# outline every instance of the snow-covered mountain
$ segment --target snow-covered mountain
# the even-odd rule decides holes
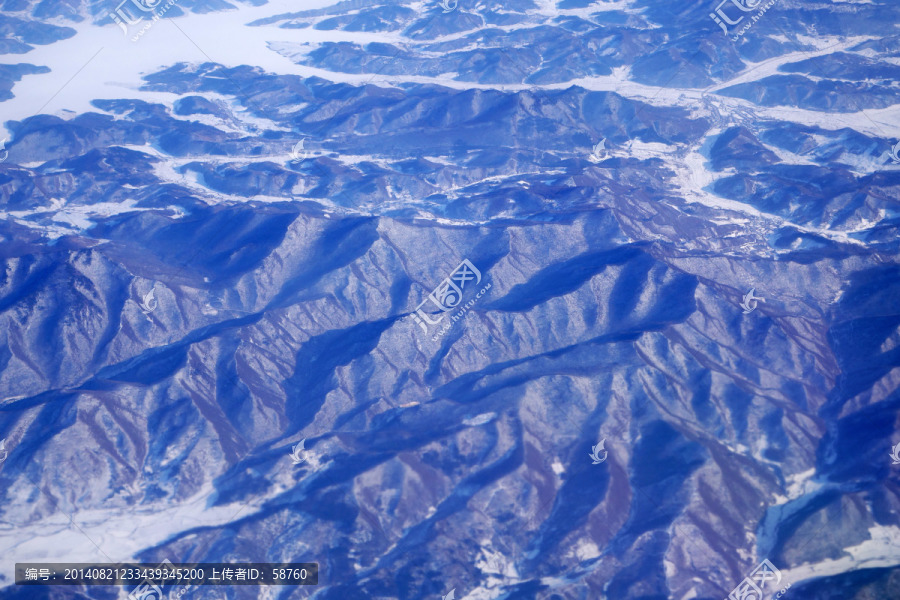
[[[728,597],[766,559],[778,572],[759,598],[900,599],[900,474],[890,455],[900,440],[900,5],[888,0],[813,2],[615,0],[205,2],[188,0],[63,1],[4,0],[1,13],[0,253],[0,598],[125,598],[129,588],[15,586],[15,562],[318,562],[318,587],[201,587],[182,598],[438,599],[450,593],[465,600],[717,599]]]

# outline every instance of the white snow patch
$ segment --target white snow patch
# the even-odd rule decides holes
[[[800,497],[814,492],[821,488],[821,483],[813,481],[811,478],[815,475],[815,467],[806,471],[788,476],[787,478],[787,496],[776,496],[776,504],[782,504]]]
[[[63,199],[53,198],[49,207],[39,207],[34,209],[21,211],[0,211],[0,218],[8,218],[28,227],[39,229],[45,233],[49,239],[56,239],[64,235],[72,234],[74,230],[85,230],[93,225],[92,220],[99,218],[104,218],[117,214],[139,210],[156,210],[147,208],[137,208],[135,199],[127,199],[119,203],[104,202],[87,205],[74,205],[66,206]],[[29,220],[31,216],[54,213],[51,218],[54,222],[63,223],[66,225],[58,227],[51,225],[39,224]]]
[[[882,568],[891,568],[900,565],[900,528],[891,526],[884,526],[876,525],[869,529],[870,539],[865,541],[858,545],[845,548],[843,552],[851,554],[834,560],[826,560],[813,564],[806,564],[790,569],[782,569],[782,576],[790,582],[799,582],[814,578],[830,577],[844,573],[865,569]]]
[[[0,535],[0,571],[12,574],[16,562],[114,562],[132,561],[140,551],[160,544],[183,531],[199,527],[216,527],[228,524],[246,503],[238,502],[207,508],[207,502],[216,491],[210,482],[190,498],[175,505],[136,505],[118,509],[102,508],[80,511],[73,515],[74,523],[70,527],[68,517],[58,513],[36,522],[16,526],[14,535]],[[252,512],[266,500],[261,498],[243,510]]]
[[[491,413],[486,413],[464,420],[462,424],[469,426],[477,426],[485,424],[491,421],[497,417],[496,413],[490,412]]]
[[[585,540],[580,540],[579,544],[575,550],[575,554],[578,559],[582,561],[593,559],[599,557],[601,554],[597,545],[592,542]]]
[[[668,560],[663,559],[663,561],[666,578],[671,578],[677,573],[677,569],[674,563]]]

